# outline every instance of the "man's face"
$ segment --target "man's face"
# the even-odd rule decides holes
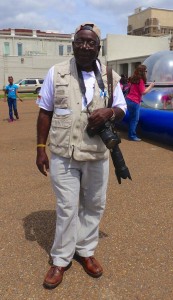
[[[13,77],[9,76],[8,79],[9,83],[12,84],[13,84]]]
[[[98,57],[99,52],[100,48],[100,44],[99,40],[97,36],[94,31],[88,30],[80,30],[75,36],[72,44],[73,46],[74,55],[77,62],[81,67],[87,67],[92,66],[93,61]]]

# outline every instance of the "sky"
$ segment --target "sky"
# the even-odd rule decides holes
[[[134,13],[134,10],[140,6],[143,9],[150,7],[170,9],[173,9],[173,0],[143,0],[139,1],[135,0],[132,1],[128,0],[57,0],[10,0],[6,4],[4,0],[1,0],[0,5],[0,29],[13,28],[20,28],[56,31],[60,33],[73,33],[78,25],[88,21],[95,23],[101,30],[102,38],[105,38],[107,34],[127,34],[128,16]]]

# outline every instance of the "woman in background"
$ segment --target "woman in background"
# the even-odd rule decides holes
[[[130,84],[131,84],[129,92],[126,97],[127,106],[129,114],[129,127],[128,134],[129,140],[134,141],[141,141],[141,139],[137,137],[136,132],[137,125],[139,120],[140,106],[141,101],[142,99],[142,95],[144,95],[150,91],[154,85],[153,81],[147,88],[145,87],[146,81],[146,77],[147,69],[145,65],[138,65],[134,72],[134,73],[130,78]]]

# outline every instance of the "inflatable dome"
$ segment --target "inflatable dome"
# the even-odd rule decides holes
[[[164,109],[168,110],[173,109],[173,51],[160,51],[155,53],[146,59],[143,63],[143,64],[147,66],[147,84],[148,84],[153,81],[155,81],[155,87],[148,94],[144,95],[142,99],[143,101],[142,106],[147,107],[158,109]]]

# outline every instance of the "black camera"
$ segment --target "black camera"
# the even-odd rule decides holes
[[[125,163],[122,153],[118,145],[121,141],[120,137],[119,136],[113,127],[111,122],[107,121],[101,126],[97,129],[96,130],[91,127],[88,124],[87,128],[87,132],[90,137],[94,137],[95,135],[99,135],[103,142],[110,151],[112,160],[115,168],[115,173],[119,184],[121,184],[121,178],[125,179],[128,178],[132,180],[129,170]]]
[[[94,130],[89,126],[87,126],[87,132],[90,137],[94,137],[95,135],[99,135],[103,142],[106,146],[109,149],[113,149],[115,145],[118,145],[121,141],[121,140],[117,133],[113,130],[112,125],[110,121],[106,121],[99,129]]]

